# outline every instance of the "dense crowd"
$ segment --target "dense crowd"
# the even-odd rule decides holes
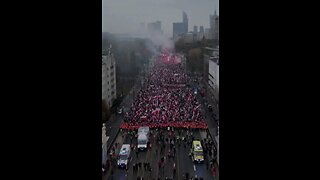
[[[122,129],[137,129],[141,126],[149,126],[150,128],[161,127],[192,128],[200,128],[204,129],[207,128],[201,113],[201,106],[196,99],[193,89],[187,86],[187,82],[190,80],[180,63],[174,63],[177,61],[169,61],[173,63],[164,62],[166,60],[160,57],[151,71],[147,81],[139,92],[134,103],[131,106],[130,111],[125,114],[124,119],[124,123],[120,124]],[[177,56],[172,56],[173,58],[177,58]]]

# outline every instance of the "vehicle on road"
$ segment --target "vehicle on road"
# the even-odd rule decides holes
[[[118,157],[118,161],[117,163],[119,168],[127,167],[129,162],[131,158],[131,154],[130,156],[131,151],[130,144],[123,144],[120,150],[119,156]]]
[[[144,127],[140,127],[138,130],[138,146],[137,144],[138,150],[142,150],[147,149],[149,140],[149,127],[145,126]]]
[[[123,112],[123,107],[119,107],[117,110],[117,114],[122,114]]]
[[[192,151],[191,149],[192,154],[192,158],[194,162],[200,163],[204,161],[203,149],[201,145],[201,142],[197,140],[195,140],[194,142],[193,140],[192,147]]]

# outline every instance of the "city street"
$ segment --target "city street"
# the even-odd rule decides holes
[[[189,178],[194,177],[202,178],[206,180],[211,180],[213,178],[208,166],[208,170],[207,168],[208,158],[206,157],[204,162],[200,164],[196,163],[193,163],[189,155],[190,150],[192,146],[186,145],[182,142],[180,147],[177,142],[175,143],[176,149],[176,156],[173,160],[168,158],[169,145],[166,145],[165,150],[162,156],[160,152],[160,147],[156,140],[158,132],[155,132],[153,137],[151,140],[152,148],[147,151],[143,151],[136,154],[136,149],[131,152],[131,157],[132,159],[129,164],[128,173],[125,169],[121,169],[116,166],[112,167],[113,173],[113,179],[121,180],[128,179],[137,179],[137,177],[142,177],[145,179],[158,179],[156,178],[164,179],[167,177],[175,179],[185,179],[185,173],[189,173]],[[118,143],[116,153],[119,153],[122,144],[130,144],[130,139],[128,136],[123,138],[124,133],[120,133],[115,142]],[[140,161],[143,165],[144,162],[149,162],[151,166],[152,171],[145,170],[142,165],[142,168],[135,171],[133,169],[133,164],[136,163],[140,163]],[[203,140],[207,135],[205,131],[194,130],[193,134],[195,139]],[[164,167],[158,168],[158,161],[164,156],[166,156]],[[112,179],[110,170],[107,175],[102,179],[105,180]],[[176,174],[173,178],[173,163],[177,164],[176,165]],[[168,135],[169,130],[163,130],[165,137],[169,136]],[[133,138],[132,144],[136,144],[137,140]],[[186,136],[186,131],[183,131],[181,136]],[[174,133],[178,134],[177,129]]]
[[[204,146],[204,141],[210,139],[212,145],[218,142],[213,142],[218,129],[217,123],[214,117],[215,109],[212,113],[208,110],[206,100],[200,94],[195,92],[196,95],[194,101],[198,101],[202,106],[200,113],[203,114],[204,120],[208,126],[208,130],[193,129],[187,130],[186,128],[170,130],[166,128],[151,129],[152,136],[150,138],[151,147],[146,151],[138,152],[136,147],[137,143],[137,137],[134,135],[131,136],[128,134],[129,130],[123,129],[119,131],[120,124],[123,122],[124,114],[113,114],[106,124],[107,130],[106,134],[111,138],[108,141],[109,153],[115,151],[113,158],[109,155],[110,167],[101,179],[108,180],[112,179],[117,180],[127,180],[143,178],[144,180],[149,179],[159,179],[163,180],[168,179],[182,180],[194,178],[209,180],[215,180],[219,179],[219,168],[213,157],[216,152],[216,147],[209,147],[204,155],[204,162],[200,163],[194,163],[190,155],[191,151],[191,145],[192,139],[202,141],[202,146]],[[119,168],[117,165],[117,159],[120,149],[123,144],[129,144],[134,148],[132,148],[127,169],[125,168]],[[122,105],[124,108],[124,113],[128,112],[131,104],[133,103],[138,91],[141,87],[141,82],[137,79],[136,84],[123,101]],[[193,91],[199,88],[198,84],[192,78],[189,83],[190,87],[185,87]],[[168,138],[170,142],[170,138],[175,139],[173,147],[170,147],[170,143],[165,143],[157,140],[161,137],[164,139]],[[168,156],[169,152],[173,153],[175,150],[175,157],[173,158]],[[141,164],[142,167],[134,168],[134,164]],[[143,166],[149,162],[150,168]],[[182,137],[188,141],[181,141]],[[180,141],[176,140],[179,136]],[[211,172],[215,169],[216,173]],[[164,148],[163,152],[160,151]]]

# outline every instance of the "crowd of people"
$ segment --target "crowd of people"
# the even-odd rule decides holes
[[[131,106],[130,111],[125,113],[124,120],[120,127],[123,129],[135,130],[142,126],[148,126],[151,128],[165,127],[186,128],[193,128],[206,129],[207,126],[201,113],[201,106],[198,102],[194,93],[194,90],[190,87],[187,84],[190,79],[181,65],[181,63],[174,63],[178,61],[171,60],[170,63],[166,62],[166,56],[160,56],[157,60],[154,67],[150,72],[148,79],[138,94],[134,102]],[[171,58],[177,58],[179,57],[172,55]]]

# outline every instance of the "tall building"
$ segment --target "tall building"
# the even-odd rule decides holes
[[[149,23],[148,24],[148,31],[151,33],[162,33],[161,26],[161,21],[155,21],[157,22]]]
[[[214,39],[217,40],[219,35],[219,17],[216,13],[216,11],[215,11],[214,15],[210,15],[210,39]]]
[[[204,27],[202,26],[200,26],[199,33],[203,33],[204,35]]]
[[[219,16],[216,16],[215,21],[215,23],[213,33],[213,39],[219,41]]]
[[[188,19],[187,15],[183,10],[183,20],[181,24],[181,22],[177,22],[173,23],[173,38],[175,39],[176,37],[188,32]]]
[[[109,49],[108,47],[107,53],[102,55],[102,100],[105,101],[105,102],[109,109],[112,106],[113,102],[116,98],[116,74],[115,59],[112,53],[111,52],[111,44]]]
[[[188,31],[188,19],[187,15],[183,10],[183,19],[184,29],[184,33],[187,33]]]
[[[210,39],[210,28],[206,28],[205,31],[204,35],[206,39]]]
[[[107,151],[108,147],[107,143],[109,138],[109,136],[106,136],[106,128],[105,124],[103,124],[102,131],[102,165],[106,165],[108,157],[108,155]]]
[[[216,117],[216,119],[219,119],[219,47],[215,48],[210,47],[206,47],[204,48],[203,49],[203,62],[204,60],[203,67],[203,75],[204,73],[203,79],[205,83],[205,87],[207,96],[208,103],[213,105],[214,106],[214,110]],[[218,132],[219,131],[215,132],[218,133]],[[215,136],[217,135],[216,133]]]
[[[178,23],[173,23],[173,38],[177,38],[175,37],[182,35],[184,32],[185,34],[184,28],[184,24],[180,22],[176,22]]]
[[[206,88],[209,95],[210,93],[210,97],[213,97],[215,102],[217,102],[213,104],[218,104],[219,100],[219,47],[217,48],[206,47],[203,49],[204,55],[204,71],[203,71],[205,76],[204,77],[204,81],[207,82],[207,87]],[[216,115],[218,116],[218,112]]]
[[[193,28],[193,33],[197,34],[198,32],[198,28],[199,27],[195,26]]]
[[[205,34],[204,33],[204,27],[202,26],[200,26],[199,32],[197,38],[198,36],[198,40],[202,40]]]

